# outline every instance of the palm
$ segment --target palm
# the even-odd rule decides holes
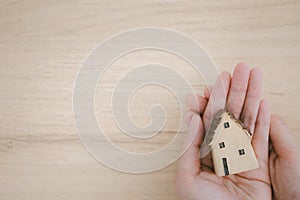
[[[235,71],[232,79],[227,73],[223,73],[217,81],[210,95],[206,95],[206,98],[199,96],[197,98],[196,103],[188,99],[187,104],[193,111],[188,114],[187,119],[191,131],[188,141],[192,143],[181,159],[179,164],[177,185],[179,192],[184,199],[271,199],[271,190],[268,165],[268,136],[270,120],[270,115],[266,101],[260,101],[261,79],[261,75],[259,70],[251,70],[242,64],[240,64]],[[241,119],[254,134],[252,143],[259,165],[259,169],[228,176],[222,177],[217,176],[213,171],[212,159],[209,155],[199,161],[199,147],[203,140],[205,130],[209,127],[211,116],[217,111],[226,107],[229,112],[233,113],[235,117]],[[202,120],[195,112],[203,114]],[[181,188],[185,184],[189,188]],[[180,181],[185,182],[181,185]]]
[[[244,176],[240,175],[231,175],[227,177],[219,177],[211,173],[206,172],[202,172],[195,180],[193,187],[198,188],[202,188],[202,190],[197,190],[200,192],[197,196],[201,197],[211,197],[208,199],[270,199],[270,186],[261,180],[257,180],[253,177]],[[210,191],[214,191],[213,193]]]

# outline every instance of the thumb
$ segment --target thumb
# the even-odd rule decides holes
[[[270,138],[277,155],[280,157],[291,158],[293,159],[296,154],[297,156],[297,148],[298,148],[292,136],[289,131],[287,126],[281,117],[273,115],[272,116],[271,120],[270,133]]]
[[[191,178],[197,175],[200,171],[200,160],[199,155],[200,147],[199,147],[203,139],[203,128],[202,121],[199,115],[193,112],[189,112],[190,116],[189,129],[188,133],[183,144],[183,149],[184,147],[185,151],[179,160],[178,167],[177,175],[179,180],[177,181],[183,181],[183,179],[187,178]]]

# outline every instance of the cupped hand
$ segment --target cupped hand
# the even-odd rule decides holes
[[[269,130],[271,117],[268,105],[266,101],[260,99],[262,80],[262,74],[260,70],[255,68],[251,70],[245,63],[241,63],[236,66],[232,79],[230,74],[225,72],[221,74],[210,92],[206,91],[205,96],[188,97],[186,102],[191,111],[187,113],[186,120],[189,126],[189,132],[184,143],[184,147],[189,146],[179,161],[176,183],[176,187],[181,199],[189,200],[200,199],[272,199],[271,182],[269,175],[268,155],[269,151],[268,147],[269,141]],[[199,153],[201,145],[212,116],[220,109],[225,109],[234,114],[237,119],[241,119],[253,134],[252,143],[259,165],[258,169],[222,177],[217,176],[213,171],[213,167],[211,155],[199,160]]]
[[[271,140],[269,161],[269,165],[271,181],[273,189],[273,195],[274,199],[300,199],[300,155],[299,149],[292,137],[286,125],[280,117],[276,116],[272,116],[271,121],[270,136]]]

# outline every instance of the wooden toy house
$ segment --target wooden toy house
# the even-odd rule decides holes
[[[251,138],[252,134],[245,127],[241,122],[235,119],[233,115],[228,112],[221,110],[215,115],[209,130],[208,133],[211,136],[209,145],[210,145],[212,152],[215,173],[220,176],[224,176],[238,173],[258,168],[259,166],[254,152],[251,143]]]

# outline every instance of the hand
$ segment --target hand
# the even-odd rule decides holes
[[[300,199],[300,190],[299,192],[300,184],[300,159],[299,150],[291,136],[291,135],[286,125],[281,118],[276,116],[272,116],[271,121],[270,136],[271,140],[271,144],[269,162],[270,175],[273,189],[274,199]]]
[[[236,68],[233,75],[232,80],[230,74],[225,72],[221,74],[213,88],[211,94],[205,93],[207,98],[200,96],[196,96],[196,102],[193,97],[187,97],[187,104],[191,111],[187,113],[186,118],[190,130],[184,143],[184,148],[191,144],[180,159],[178,167],[177,178],[176,182],[177,190],[181,198],[186,200],[203,199],[271,199],[272,195],[271,188],[271,181],[269,176],[268,155],[269,151],[268,149],[269,137],[270,113],[268,105],[264,100],[260,101],[260,97],[262,81],[262,72],[258,69],[250,69],[246,64],[240,63]],[[259,169],[249,171],[223,177],[217,176],[213,171],[213,167],[212,160],[210,156],[200,160],[199,157],[199,148],[203,140],[205,132],[209,126],[209,122],[212,116],[220,109],[226,108],[229,112],[233,113],[237,119],[241,119],[253,134],[252,143],[259,165]],[[203,115],[202,120],[199,115]]]

